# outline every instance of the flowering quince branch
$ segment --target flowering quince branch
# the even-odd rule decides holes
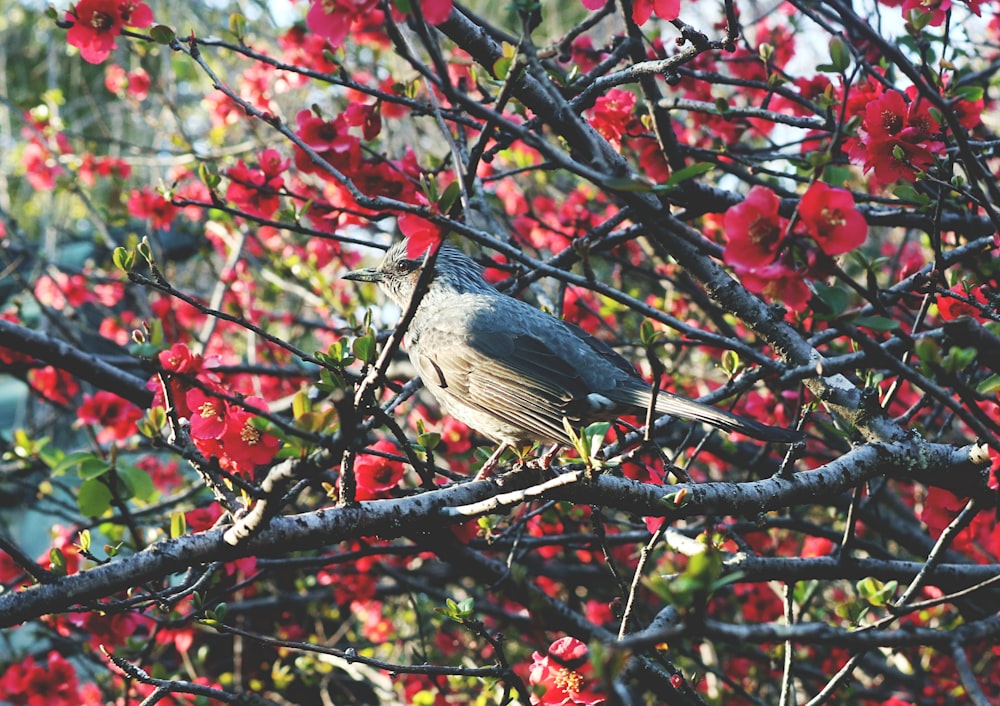
[[[78,0],[43,23],[30,7],[5,31],[29,62],[56,62],[47,94],[12,71],[0,107],[13,130],[0,167],[0,297],[0,418],[19,420],[0,434],[5,504],[66,523],[51,529],[13,515],[0,546],[0,624],[12,625],[14,653],[0,657],[0,691],[11,704],[243,700],[455,704],[742,703],[790,699],[888,704],[977,699],[1000,689],[995,612],[1000,544],[992,519],[1000,466],[1000,375],[991,353],[1000,332],[994,127],[987,119],[1000,19],[979,1],[789,2],[758,18],[739,3],[637,2],[518,3],[506,29],[492,6],[472,10],[446,0],[308,0],[281,20],[204,6],[195,25],[175,8],[114,0]],[[428,396],[396,349],[420,298],[397,310],[339,276],[402,234],[412,259],[445,242],[471,253],[497,288],[567,320],[618,351],[658,386],[770,425],[804,430],[806,442],[787,451],[678,420],[625,417],[608,430],[593,428],[545,474],[533,469],[503,474],[501,482],[468,482],[488,444]],[[60,54],[36,41],[42,27],[71,47]],[[100,665],[102,648],[115,656],[106,671],[76,672],[83,659]],[[115,342],[114,356],[90,349],[97,337]]]

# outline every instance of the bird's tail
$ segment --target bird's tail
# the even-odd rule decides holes
[[[741,433],[761,441],[779,443],[792,443],[803,440],[804,436],[803,432],[763,424],[754,420],[750,419],[664,391],[658,391],[656,401],[656,413],[702,422],[726,431]],[[650,393],[647,389],[645,393],[648,408]]]

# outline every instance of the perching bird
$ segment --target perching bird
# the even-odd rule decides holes
[[[443,410],[501,445],[481,469],[478,478],[490,474],[506,446],[519,447],[535,441],[555,445],[542,461],[546,465],[558,448],[572,443],[565,429],[564,418],[576,429],[597,421],[611,421],[625,414],[643,414],[652,401],[651,385],[643,380],[629,362],[610,347],[577,327],[498,291],[483,279],[481,266],[454,247],[442,246],[437,255],[434,275],[402,339],[413,364]],[[665,391],[656,392],[655,412],[700,421],[724,430],[739,432],[766,442],[792,443],[803,438],[800,432],[768,426]],[[411,258],[404,240],[391,247],[377,267],[347,272],[345,279],[374,282],[396,303],[406,311],[425,262],[423,255]]]

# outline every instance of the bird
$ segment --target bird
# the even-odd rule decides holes
[[[553,447],[543,456],[542,466],[547,469],[557,450],[573,443],[565,422],[574,430],[598,421],[611,421],[628,414],[644,413],[654,402],[653,386],[642,378],[629,361],[604,342],[573,324],[499,291],[484,279],[482,266],[452,244],[441,244],[434,259],[427,257],[427,250],[414,257],[406,239],[391,246],[377,266],[350,271],[341,276],[347,280],[376,283],[388,298],[406,312],[425,264],[433,262],[434,270],[402,339],[415,370],[444,411],[500,445],[484,464],[476,478],[490,477],[506,448],[521,448],[535,441]],[[792,444],[804,438],[800,431],[766,425],[664,390],[655,390],[655,413],[685,418],[767,442]]]

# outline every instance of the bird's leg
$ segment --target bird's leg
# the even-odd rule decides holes
[[[484,480],[492,476],[495,470],[501,456],[510,445],[506,442],[501,442],[499,446],[493,454],[488,458],[474,478],[474,480]]]

